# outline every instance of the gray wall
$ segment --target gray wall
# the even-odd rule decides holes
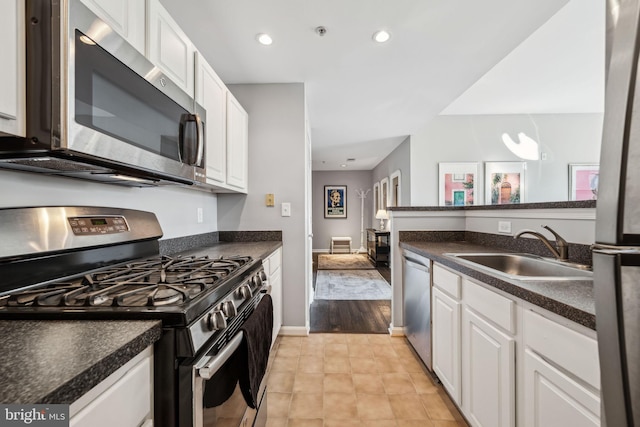
[[[541,151],[547,154],[547,160],[527,161],[525,202],[568,201],[568,163],[599,163],[603,115],[599,113],[588,114],[508,115],[482,115],[438,116],[420,131],[411,136],[411,178],[414,183],[421,183],[411,188],[411,203],[416,206],[432,206],[438,204],[438,162],[478,162],[478,192],[484,201],[484,161],[522,161],[506,148],[502,141],[502,134],[506,132],[516,141],[518,132],[523,132],[539,142]]]
[[[102,184],[68,178],[0,170],[0,180],[2,184],[0,191],[0,208],[12,207],[70,205],[102,206],[138,209],[155,213],[163,230],[163,239],[217,231],[217,196],[213,194],[179,187],[130,188],[114,185]],[[197,210],[200,206],[203,210],[203,223],[197,223]]]
[[[315,171],[312,175],[312,209],[313,231],[313,250],[324,251],[330,249],[330,236],[349,236],[352,240],[352,250],[360,249],[361,235],[361,202],[356,190],[363,190],[372,189],[371,178],[371,171]],[[347,218],[324,218],[324,185],[347,185]],[[364,228],[370,228],[373,208],[373,202],[372,191],[369,191],[364,202]],[[366,248],[366,234],[363,243]]]
[[[304,211],[305,181],[305,96],[303,83],[283,84],[229,85],[230,90],[249,114],[249,195],[219,194],[218,199],[218,225],[220,230],[283,230],[283,274],[284,316],[283,321],[285,326],[305,326],[305,243],[306,239]],[[282,202],[291,202],[291,217],[280,216]],[[265,196],[268,192],[275,195],[275,207],[265,207]]]
[[[401,174],[401,206],[411,206],[411,137],[407,137],[400,145],[376,166],[372,172],[372,177],[371,186],[386,177],[390,180],[391,174],[400,169]],[[379,228],[379,221],[375,219],[375,227]]]

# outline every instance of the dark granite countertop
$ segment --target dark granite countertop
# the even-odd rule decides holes
[[[161,321],[110,321],[106,320],[86,321],[55,321],[1,320],[0,325],[3,347],[0,353],[0,403],[7,404],[56,403],[69,404],[75,401],[150,345],[161,337]]]
[[[570,320],[595,330],[596,323],[595,314],[595,305],[592,280],[575,280],[559,282],[555,281],[541,281],[513,280],[501,277],[479,269],[475,269],[458,261],[454,258],[443,255],[447,253],[458,253],[462,252],[473,253],[500,252],[505,253],[510,251],[494,247],[475,244],[464,241],[442,242],[414,241],[402,241],[399,246],[419,254],[439,263],[521,299],[555,313]]]
[[[198,254],[199,255],[208,255],[212,257],[239,255],[263,259],[267,257],[276,250],[282,246],[282,241],[257,241],[255,242],[219,242],[181,252],[181,254],[188,255]]]

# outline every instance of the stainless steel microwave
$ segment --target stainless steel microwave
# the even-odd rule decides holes
[[[141,54],[78,0],[26,0],[26,138],[4,137],[0,139],[0,167],[71,176],[128,185],[154,185],[168,183],[192,184],[204,180],[205,110]]]

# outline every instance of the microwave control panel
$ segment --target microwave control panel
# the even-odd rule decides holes
[[[88,216],[84,217],[68,217],[68,221],[74,234],[77,235],[100,235],[118,233],[129,231],[129,227],[124,216],[110,216],[106,217]]]

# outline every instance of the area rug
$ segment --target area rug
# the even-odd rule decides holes
[[[318,254],[318,270],[348,270],[353,269],[357,270],[368,269],[375,269],[375,268],[366,255],[360,254]]]
[[[315,300],[382,300],[391,299],[391,287],[384,279],[377,270],[318,270],[316,280]]]

